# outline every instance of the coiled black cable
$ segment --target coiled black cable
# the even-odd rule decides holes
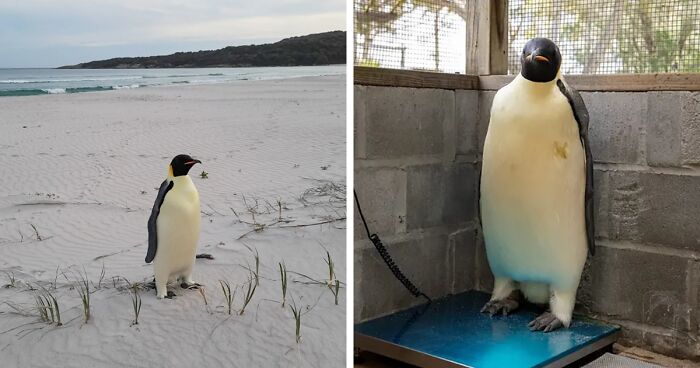
[[[354,195],[357,209],[369,238],[388,267],[393,274],[414,297],[423,296],[428,302],[432,302],[431,298],[417,288],[401,271],[394,261],[386,248],[381,241],[377,234],[371,234],[366,221],[362,212],[358,197],[356,191],[354,191]]]

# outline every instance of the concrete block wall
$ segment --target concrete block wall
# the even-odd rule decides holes
[[[355,86],[355,187],[371,231],[378,233],[399,266],[423,292],[434,298],[473,288],[472,266],[477,233],[475,187],[478,175],[478,145],[474,131],[476,115],[472,112],[478,107],[478,91]],[[355,269],[355,320],[360,321],[399,310],[424,301],[410,295],[388,269],[368,239],[356,210],[354,259]]]
[[[595,163],[596,206],[597,210],[596,229],[598,252],[588,263],[578,294],[577,312],[614,322],[623,326],[624,339],[627,343],[646,347],[662,353],[696,360],[700,359],[700,299],[700,165],[700,92],[691,92],[670,92],[582,93],[591,115],[591,143]]]
[[[595,165],[597,254],[587,264],[578,293],[577,312],[623,325],[623,342],[679,357],[700,360],[700,92],[582,92],[591,116],[590,135]],[[490,292],[492,280],[477,222],[476,195],[480,154],[488,123],[490,106],[496,91],[464,91],[386,87],[355,86],[355,186],[373,231],[378,232],[402,269],[432,298],[473,288]],[[410,296],[389,272],[359,226],[355,226],[355,317],[358,322],[422,302]],[[356,214],[355,224],[361,224]]]

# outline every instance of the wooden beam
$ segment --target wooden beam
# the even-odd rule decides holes
[[[491,27],[490,20],[490,0],[475,0],[467,2],[466,11],[467,16],[465,20],[466,24],[466,59],[465,74],[470,75],[488,75],[490,66],[490,44],[489,35]]]
[[[359,85],[423,88],[450,89],[455,89],[474,90],[478,88],[479,79],[477,76],[431,72],[402,70],[354,66],[354,84]]]
[[[490,10],[490,32],[489,36],[490,46],[490,61],[489,75],[500,74],[507,74],[508,68],[508,0],[492,0]]]
[[[478,90],[498,90],[512,81],[514,75],[501,75],[479,76],[404,70],[389,69],[366,67],[354,67],[354,84],[365,85],[422,88],[451,89]],[[663,74],[622,74],[600,75],[573,75],[565,76],[567,82],[580,91],[622,92],[647,91],[700,91],[700,73],[665,73]]]
[[[600,75],[571,75],[565,76],[566,81],[575,88],[580,91],[622,92],[647,91],[700,91],[700,73],[662,73],[658,74],[622,74]],[[512,75],[495,75],[491,76],[479,76],[479,90],[498,90],[510,82],[515,77]]]

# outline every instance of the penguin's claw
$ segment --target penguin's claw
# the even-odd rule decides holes
[[[184,282],[179,286],[184,289],[190,289],[190,290],[194,289],[198,289],[203,286],[202,285],[196,282],[189,284],[185,282]]]
[[[564,326],[561,320],[560,320],[550,312],[545,312],[536,318],[527,325],[531,331],[542,331],[546,333],[556,330]]]
[[[501,312],[503,316],[506,316],[518,308],[519,304],[516,300],[508,298],[501,300],[491,300],[481,309],[481,313],[488,313],[492,317],[500,312]]]

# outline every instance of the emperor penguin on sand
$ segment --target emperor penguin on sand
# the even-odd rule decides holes
[[[202,286],[192,281],[192,274],[196,256],[196,248],[200,232],[200,205],[198,192],[188,173],[192,166],[202,162],[187,155],[182,154],[174,157],[169,166],[168,176],[160,186],[148,223],[148,251],[145,259],[146,263],[154,262],[156,292],[159,299],[166,297],[172,297],[173,293],[167,291],[167,282],[179,279],[183,282],[182,286],[188,288]]]
[[[588,252],[594,253],[593,164],[588,138],[588,113],[580,94],[565,83],[560,72],[561,57],[558,47],[547,38],[535,38],[526,43],[521,56],[521,73],[510,83],[498,91],[494,97],[484,148],[480,190],[480,210],[487,257],[495,279],[491,300],[483,307],[482,312],[508,314],[519,307],[521,292],[530,302],[549,305],[549,309],[531,322],[528,328],[548,332],[570,324],[577,290]]]

